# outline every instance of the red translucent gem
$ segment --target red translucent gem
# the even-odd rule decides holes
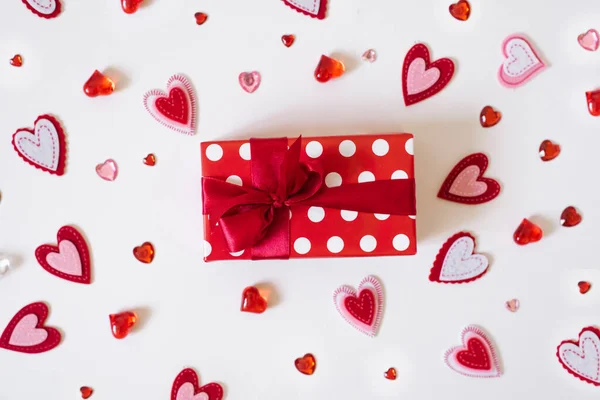
[[[10,60],[10,64],[13,66],[17,67],[21,67],[23,63],[23,60],[21,55],[17,54],[11,59]]]
[[[591,287],[591,283],[586,281],[579,281],[578,284],[579,290],[581,294],[585,294],[589,291]]]
[[[109,315],[110,322],[111,326],[111,330],[114,337],[118,339],[123,339],[128,335],[135,324],[137,320],[136,314],[130,311],[126,311],[121,313]]]
[[[600,90],[594,90],[596,91],[592,91],[586,92],[586,96],[588,107],[588,109],[589,113],[593,116],[600,116]]]
[[[82,386],[80,389],[81,395],[83,399],[87,399],[92,395],[93,391],[93,389],[89,387],[86,386]]]
[[[396,380],[397,376],[397,372],[396,372],[395,368],[390,368],[384,373],[384,377],[389,380]]]
[[[306,375],[311,375],[314,373],[316,366],[316,362],[315,358],[312,354],[308,353],[302,357],[295,360],[295,365],[298,371]]]
[[[490,106],[485,106],[482,110],[480,114],[480,122],[481,126],[485,128],[494,126],[500,121],[501,117],[501,113],[495,110]]]
[[[514,233],[513,238],[516,243],[520,245],[525,245],[529,243],[533,243],[539,241],[543,236],[543,232],[541,228],[527,219],[524,219]]]
[[[154,154],[150,153],[143,159],[144,164],[148,165],[149,166],[154,166],[156,162],[156,158]]]
[[[132,14],[136,12],[139,8],[143,0],[121,0],[122,8],[124,12],[128,14]]]
[[[152,262],[154,257],[154,249],[153,245],[149,242],[145,242],[140,246],[138,246],[133,249],[133,253],[136,259],[141,262],[147,264]]]
[[[577,225],[581,222],[582,218],[574,206],[569,206],[563,210],[560,221],[562,226],[568,227],[572,227]]]
[[[115,84],[111,79],[107,77],[97,70],[96,70],[84,85],[83,89],[86,95],[90,97],[104,96],[112,94],[115,88]]]
[[[289,47],[294,43],[295,39],[295,35],[291,34],[287,35],[283,35],[281,39],[283,44],[287,47]]]
[[[242,298],[241,311],[245,312],[258,313],[263,313],[267,308],[267,301],[260,295],[259,290],[255,287],[248,287],[243,290]]]
[[[470,5],[468,1],[464,0],[460,0],[456,3],[450,5],[449,10],[451,15],[458,20],[465,21],[469,18],[470,14]]]
[[[201,25],[205,23],[208,17],[208,16],[206,13],[198,12],[196,14],[195,12],[195,17],[197,25]]]
[[[519,309],[520,305],[520,301],[517,299],[513,299],[506,301],[505,305],[508,310],[512,312],[516,312]]]
[[[540,144],[539,151],[539,155],[542,161],[548,161],[552,160],[557,157],[560,153],[561,149],[560,145],[555,143],[550,140],[545,140]]]
[[[343,74],[345,70],[344,64],[337,60],[324,55],[322,55],[314,74],[318,82],[324,83],[328,81],[333,78],[337,78]]]

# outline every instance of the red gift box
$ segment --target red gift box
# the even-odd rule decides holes
[[[293,144],[297,139],[287,139],[287,147],[298,148],[300,163],[318,163],[323,189],[359,188],[364,190],[352,203],[364,199],[372,203],[384,203],[396,189],[374,197],[369,185],[383,183],[402,184],[402,202],[410,204],[403,208],[412,211],[399,215],[395,211],[393,215],[347,210],[303,204],[291,205],[289,209],[289,223],[288,254],[281,258],[340,257],[405,255],[416,255],[416,225],[414,207],[414,179],[413,134],[394,134],[315,137],[301,137],[297,146]],[[222,213],[211,217],[207,211],[207,190],[205,183],[207,179],[237,185],[234,190],[253,190],[254,170],[259,159],[252,161],[251,146],[255,146],[256,140],[201,142],[201,158],[203,181],[205,261],[238,259],[269,258],[256,256],[253,248],[230,252],[231,244],[225,238],[229,228],[218,222]],[[211,203],[212,208],[230,200],[226,198]],[[250,228],[251,220],[242,218],[241,222]],[[262,151],[259,156],[263,158],[271,153]],[[377,204],[370,204],[368,209],[377,208]],[[258,155],[258,147],[252,147],[255,151]]]

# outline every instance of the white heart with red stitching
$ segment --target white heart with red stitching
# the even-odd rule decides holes
[[[42,118],[36,122],[33,136],[30,131],[24,130],[17,131],[14,136],[14,143],[17,150],[21,155],[33,163],[46,168],[52,171],[57,171],[59,163],[60,143],[58,133],[54,124],[47,119]]]
[[[468,236],[463,236],[454,242],[448,251],[444,260],[440,273],[440,280],[448,282],[455,281],[460,281],[472,278],[481,274],[488,268],[488,258],[481,254],[473,254],[474,248],[474,242],[472,238]]]
[[[57,7],[57,3],[56,0],[24,0],[25,2],[38,12],[45,15],[50,15],[54,13]]]
[[[563,365],[574,373],[596,383],[600,383],[600,340],[594,332],[588,331],[584,331],[580,336],[578,345],[574,343],[567,342],[560,345],[558,349],[558,355]]]

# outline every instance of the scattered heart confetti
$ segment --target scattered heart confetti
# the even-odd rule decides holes
[[[264,312],[267,308],[267,301],[260,295],[259,290],[255,287],[248,287],[243,290],[242,298],[241,311],[245,312],[256,313],[260,314]]]
[[[340,286],[334,293],[333,298],[336,307],[341,316],[351,325],[361,332],[371,337],[375,336],[381,322],[383,307],[383,292],[381,284],[377,278],[373,276],[368,276],[360,282],[357,290],[347,285]]]
[[[40,17],[48,19],[57,17],[61,11],[61,4],[60,0],[22,0],[29,10]]]
[[[586,294],[591,288],[591,283],[586,281],[579,281],[578,284],[579,290],[581,294]]]
[[[325,18],[326,14],[327,4],[327,0],[282,0],[286,5],[300,13],[307,15],[313,18],[316,18],[321,20]]]
[[[61,335],[58,330],[44,325],[49,312],[48,307],[45,303],[37,302],[28,305],[21,309],[11,320],[0,337],[0,347],[8,350],[30,354],[46,352],[58,346],[61,340]]]
[[[66,159],[66,142],[64,132],[59,122],[53,117],[49,115],[40,115],[35,122],[33,131],[27,128],[18,129],[13,135],[12,143],[15,150],[23,160],[35,167],[51,174],[60,176],[64,174]]]
[[[136,323],[137,321],[137,316],[134,312],[128,311],[109,315],[109,318],[111,327],[111,331],[113,335],[116,339],[122,339],[128,336],[128,335]]]
[[[209,16],[205,13],[201,12],[197,12],[193,15],[195,16],[196,24],[198,25],[202,25],[207,21],[208,17]]]
[[[459,373],[466,376],[478,378],[492,378],[501,376],[500,364],[493,346],[487,335],[478,327],[472,325],[465,328],[462,333],[462,346],[455,347],[448,350],[445,355],[445,362],[450,368]]]
[[[500,120],[502,116],[500,112],[495,110],[489,105],[483,108],[480,114],[480,123],[482,127],[486,128],[495,126]]]
[[[542,161],[550,161],[557,157],[560,153],[561,149],[560,145],[555,143],[550,140],[544,140],[539,147],[539,155]]]
[[[577,225],[581,222],[582,218],[575,207],[571,206],[566,207],[561,214],[560,222],[562,226],[567,227],[572,227]]]
[[[70,226],[62,226],[57,233],[57,246],[49,245],[41,245],[36,249],[35,254],[37,261],[47,272],[58,277],[75,283],[86,284],[91,284],[91,263],[88,245],[82,235],[74,228]]]
[[[128,14],[132,14],[136,12],[140,7],[140,6],[143,2],[143,0],[121,0],[121,3],[123,11]]]
[[[149,166],[154,166],[156,163],[156,158],[154,154],[150,153],[143,159],[144,164],[145,164]]]
[[[384,374],[384,377],[389,380],[396,380],[397,376],[397,374],[396,369],[392,367],[393,368],[389,368]]]
[[[180,372],[174,381],[171,392],[171,400],[222,400],[224,392],[222,386],[217,383],[209,383],[200,387],[199,383],[199,379],[195,371],[189,368],[186,368]]]
[[[429,280],[433,282],[460,284],[470,282],[479,279],[487,272],[489,264],[487,257],[481,254],[477,254],[473,251],[476,245],[475,238],[467,232],[459,232],[448,239],[444,244],[438,253],[431,269]]]
[[[471,9],[468,1],[464,0],[459,0],[458,2],[449,6],[449,10],[451,15],[456,19],[461,21],[465,21],[469,19]]]
[[[502,49],[505,59],[498,72],[498,78],[501,84],[506,87],[511,88],[519,87],[527,82],[544,70],[547,67],[537,54],[530,42],[524,37],[520,35],[509,35],[503,42]]]
[[[306,375],[311,375],[314,373],[316,366],[316,359],[312,354],[308,353],[302,357],[295,360],[295,365],[297,370],[302,373]]]
[[[488,159],[486,155],[482,153],[474,153],[462,159],[451,171],[444,181],[438,193],[439,198],[464,204],[479,204],[491,201],[499,195],[500,191],[500,185],[496,180],[483,177],[488,165]]]
[[[286,34],[281,37],[282,42],[285,46],[289,48],[291,46],[292,46],[295,41],[295,35],[291,34]]]
[[[116,163],[113,159],[108,159],[100,164],[96,165],[96,172],[101,179],[108,181],[113,181],[116,179],[118,172],[118,167]]]
[[[525,218],[518,227],[514,233],[513,238],[515,242],[519,245],[524,245],[536,242],[542,239],[543,235],[542,229],[537,225]]]
[[[375,50],[373,49],[367,49],[362,55],[362,59],[371,63],[375,62],[377,59],[377,54]]]
[[[242,88],[248,93],[252,93],[256,91],[260,85],[261,81],[261,77],[260,73],[256,71],[250,72],[242,72],[239,76],[239,82]]]
[[[21,55],[17,54],[12,58],[10,60],[10,64],[13,66],[17,67],[21,67],[23,64],[23,60]]]
[[[506,301],[506,305],[505,303],[507,309],[512,312],[516,312],[519,308],[520,306],[520,301],[517,299],[513,299]]]
[[[595,91],[590,91],[586,92],[586,98],[588,106],[588,110],[591,115],[596,117],[600,116],[600,90],[593,90]]]
[[[560,363],[567,372],[585,382],[592,384],[600,387],[600,332],[596,327],[584,327],[579,335],[579,341],[569,340],[563,341],[557,348],[556,354]]]
[[[83,386],[80,388],[81,396],[83,399],[87,399],[90,398],[93,393],[93,389],[91,387]]]
[[[323,83],[327,82],[331,79],[341,77],[345,71],[345,65],[340,61],[325,55],[322,55],[318,64],[315,70],[314,75],[317,81]]]
[[[143,263],[150,264],[153,260],[155,252],[153,246],[150,242],[146,242],[139,246],[138,246],[133,249],[133,253],[136,259]]]
[[[109,78],[97,70],[96,69],[83,87],[84,92],[88,97],[107,96],[113,93],[115,89],[115,83]]]
[[[598,49],[600,41],[599,33],[595,29],[591,29],[584,33],[580,34],[578,37],[578,42],[583,49],[590,51],[595,51]]]
[[[163,125],[175,131],[189,135],[193,135],[196,127],[196,98],[191,84],[188,79],[181,75],[174,75],[167,81],[167,92],[157,89],[148,91],[144,97],[144,105],[153,118]]]

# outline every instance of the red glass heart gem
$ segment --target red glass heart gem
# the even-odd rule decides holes
[[[128,14],[132,14],[136,12],[139,8],[143,0],[121,0],[121,3],[123,11]]]
[[[89,387],[85,386],[82,386],[80,389],[81,395],[83,399],[88,399],[93,393],[93,389]]]
[[[396,371],[394,367],[390,368],[384,373],[384,377],[389,380],[396,380],[397,376],[397,372]]]
[[[594,91],[590,91],[586,92],[586,98],[588,106],[588,110],[591,115],[594,116],[600,116],[600,90],[596,90]]]
[[[11,59],[10,60],[10,64],[13,66],[17,67],[21,67],[23,63],[23,60],[21,55],[17,54]]]
[[[451,15],[456,19],[461,21],[465,21],[469,18],[470,14],[470,5],[468,1],[464,0],[459,0],[458,2],[449,6],[449,10]]]
[[[149,166],[154,166],[156,162],[156,158],[154,154],[150,153],[143,159],[144,164],[148,165]]]
[[[118,339],[122,339],[126,337],[130,332],[133,327],[137,322],[137,318],[136,314],[130,311],[114,314],[109,315],[111,330],[114,337]]]
[[[314,74],[317,81],[324,83],[328,81],[333,78],[341,76],[345,72],[345,67],[343,63],[337,60],[324,55],[322,55]]]
[[[152,262],[154,257],[154,249],[153,245],[149,242],[145,242],[140,246],[138,246],[133,249],[133,253],[136,259],[143,263],[147,263],[148,264]]]
[[[295,365],[298,371],[306,375],[311,375],[314,373],[316,366],[316,362],[315,358],[312,354],[308,353],[302,357],[295,360]]]
[[[490,106],[485,106],[482,110],[480,114],[480,122],[481,126],[485,128],[494,126],[500,121],[501,117],[501,113],[495,110]]]
[[[579,281],[578,284],[579,290],[581,294],[585,294],[589,291],[591,287],[591,283],[586,281]]]
[[[281,39],[283,44],[287,47],[289,47],[294,43],[295,39],[295,35],[291,34],[287,35],[283,35]]]
[[[525,245],[529,243],[533,243],[539,241],[543,236],[543,232],[541,228],[527,219],[524,219],[514,233],[513,238],[515,242],[520,245]]]
[[[568,227],[572,227],[577,225],[581,222],[582,218],[574,206],[569,206],[563,210],[560,220],[562,226]]]
[[[195,12],[195,17],[197,25],[201,25],[205,23],[208,17],[208,16],[206,13],[198,12],[196,14]]]
[[[550,140],[545,140],[540,144],[539,151],[539,155],[542,161],[548,161],[552,160],[557,157],[560,153],[561,149],[560,145],[555,143]]]
[[[107,77],[97,70],[96,70],[84,85],[83,89],[85,93],[88,97],[96,97],[102,95],[104,96],[112,94],[115,88],[115,84],[111,79]]]
[[[267,302],[260,294],[259,290],[255,287],[248,287],[243,290],[242,298],[241,311],[245,312],[258,313],[263,313],[267,308]]]

